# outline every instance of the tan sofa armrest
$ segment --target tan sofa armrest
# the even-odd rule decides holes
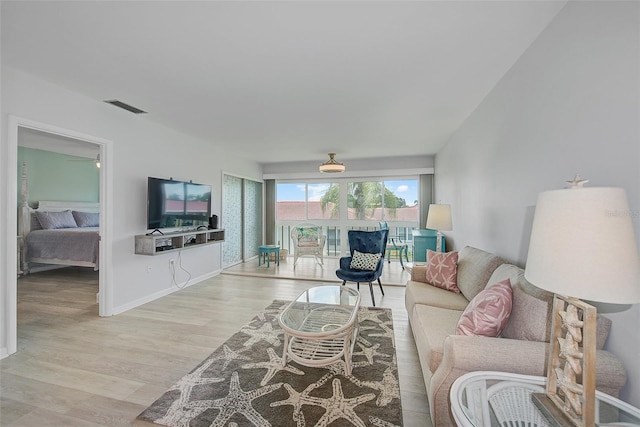
[[[419,265],[414,265],[411,271],[411,280],[424,283],[428,283],[426,280],[426,272],[427,268],[426,264],[417,264]]]
[[[530,375],[544,376],[546,371],[548,343],[500,338],[477,337],[450,335],[445,339],[443,361],[434,373],[430,383],[428,392],[430,397],[432,418],[434,425],[452,425],[449,409],[449,391],[452,383],[460,376],[468,372],[477,371],[499,371]],[[617,397],[627,378],[624,367],[618,358],[613,354],[603,350],[597,350],[596,384],[599,390]]]

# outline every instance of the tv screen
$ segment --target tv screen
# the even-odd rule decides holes
[[[148,177],[147,218],[147,229],[180,228],[196,228],[200,226],[207,226],[211,211],[211,186],[202,184]]]

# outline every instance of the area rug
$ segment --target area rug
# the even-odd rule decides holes
[[[337,362],[326,367],[309,368],[290,361],[283,368],[281,364],[284,334],[278,324],[277,316],[288,301],[275,300],[268,307],[229,339],[189,374],[182,378],[148,408],[139,415],[139,419],[166,426],[226,426],[235,427],[247,426],[274,427],[297,426],[379,426],[390,427],[402,425],[402,411],[398,379],[391,309],[360,307],[359,312],[360,332],[354,349],[352,375],[346,376],[344,362]]]

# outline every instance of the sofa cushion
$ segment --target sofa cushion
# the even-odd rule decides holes
[[[510,280],[506,279],[498,283],[488,287],[476,295],[464,311],[457,325],[456,334],[463,335],[495,337],[499,336],[508,321],[512,306],[512,290]]]
[[[502,337],[514,339],[533,341],[547,341],[550,333],[551,305],[553,298],[553,294],[535,287],[524,278],[524,270],[514,265],[508,264],[503,264],[496,269],[490,278],[490,282],[499,281],[506,279],[511,280],[513,291],[513,305],[511,315],[502,333]]]
[[[461,294],[457,294],[425,283],[413,281],[408,281],[406,286],[405,295],[405,304],[408,313],[412,313],[413,309],[416,304],[427,305],[456,310],[463,311],[470,302]]]
[[[445,338],[450,335],[455,334],[456,326],[461,315],[462,311],[417,304],[414,308],[412,319],[412,328],[419,328],[424,341],[420,344],[421,348],[420,354],[425,360],[420,361],[422,368],[427,367],[433,374],[442,361]]]
[[[426,282],[440,288],[457,293],[461,293],[457,285],[457,272],[458,252],[450,252],[444,253],[427,250]]]
[[[490,283],[506,279],[510,279],[513,291],[513,303],[511,315],[502,333],[501,337],[522,340],[548,342],[551,329],[551,312],[553,301],[553,294],[549,292],[536,287],[525,279],[523,269],[512,264],[502,264],[495,270],[490,279]],[[598,314],[597,319],[597,326],[596,345],[598,349],[603,349],[611,326],[611,320]]]
[[[458,257],[457,285],[461,292],[470,302],[479,292],[485,288],[491,275],[498,266],[504,263],[504,260],[495,255],[479,249],[470,246],[466,246],[459,252]]]

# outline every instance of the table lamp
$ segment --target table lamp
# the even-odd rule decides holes
[[[584,182],[577,177],[571,183],[573,188],[543,192],[538,197],[533,224],[525,274],[527,280],[538,287],[554,293],[554,297],[545,394],[533,394],[532,400],[545,416],[560,425],[593,426],[595,421],[596,335],[596,308],[580,299],[598,302],[627,304],[640,302],[640,263],[632,221],[625,191],[621,188],[583,187]]]
[[[430,204],[429,206],[426,224],[426,228],[430,229],[437,230],[437,235],[436,252],[442,252],[442,235],[441,231],[448,231],[452,230],[451,206],[448,204]]]

